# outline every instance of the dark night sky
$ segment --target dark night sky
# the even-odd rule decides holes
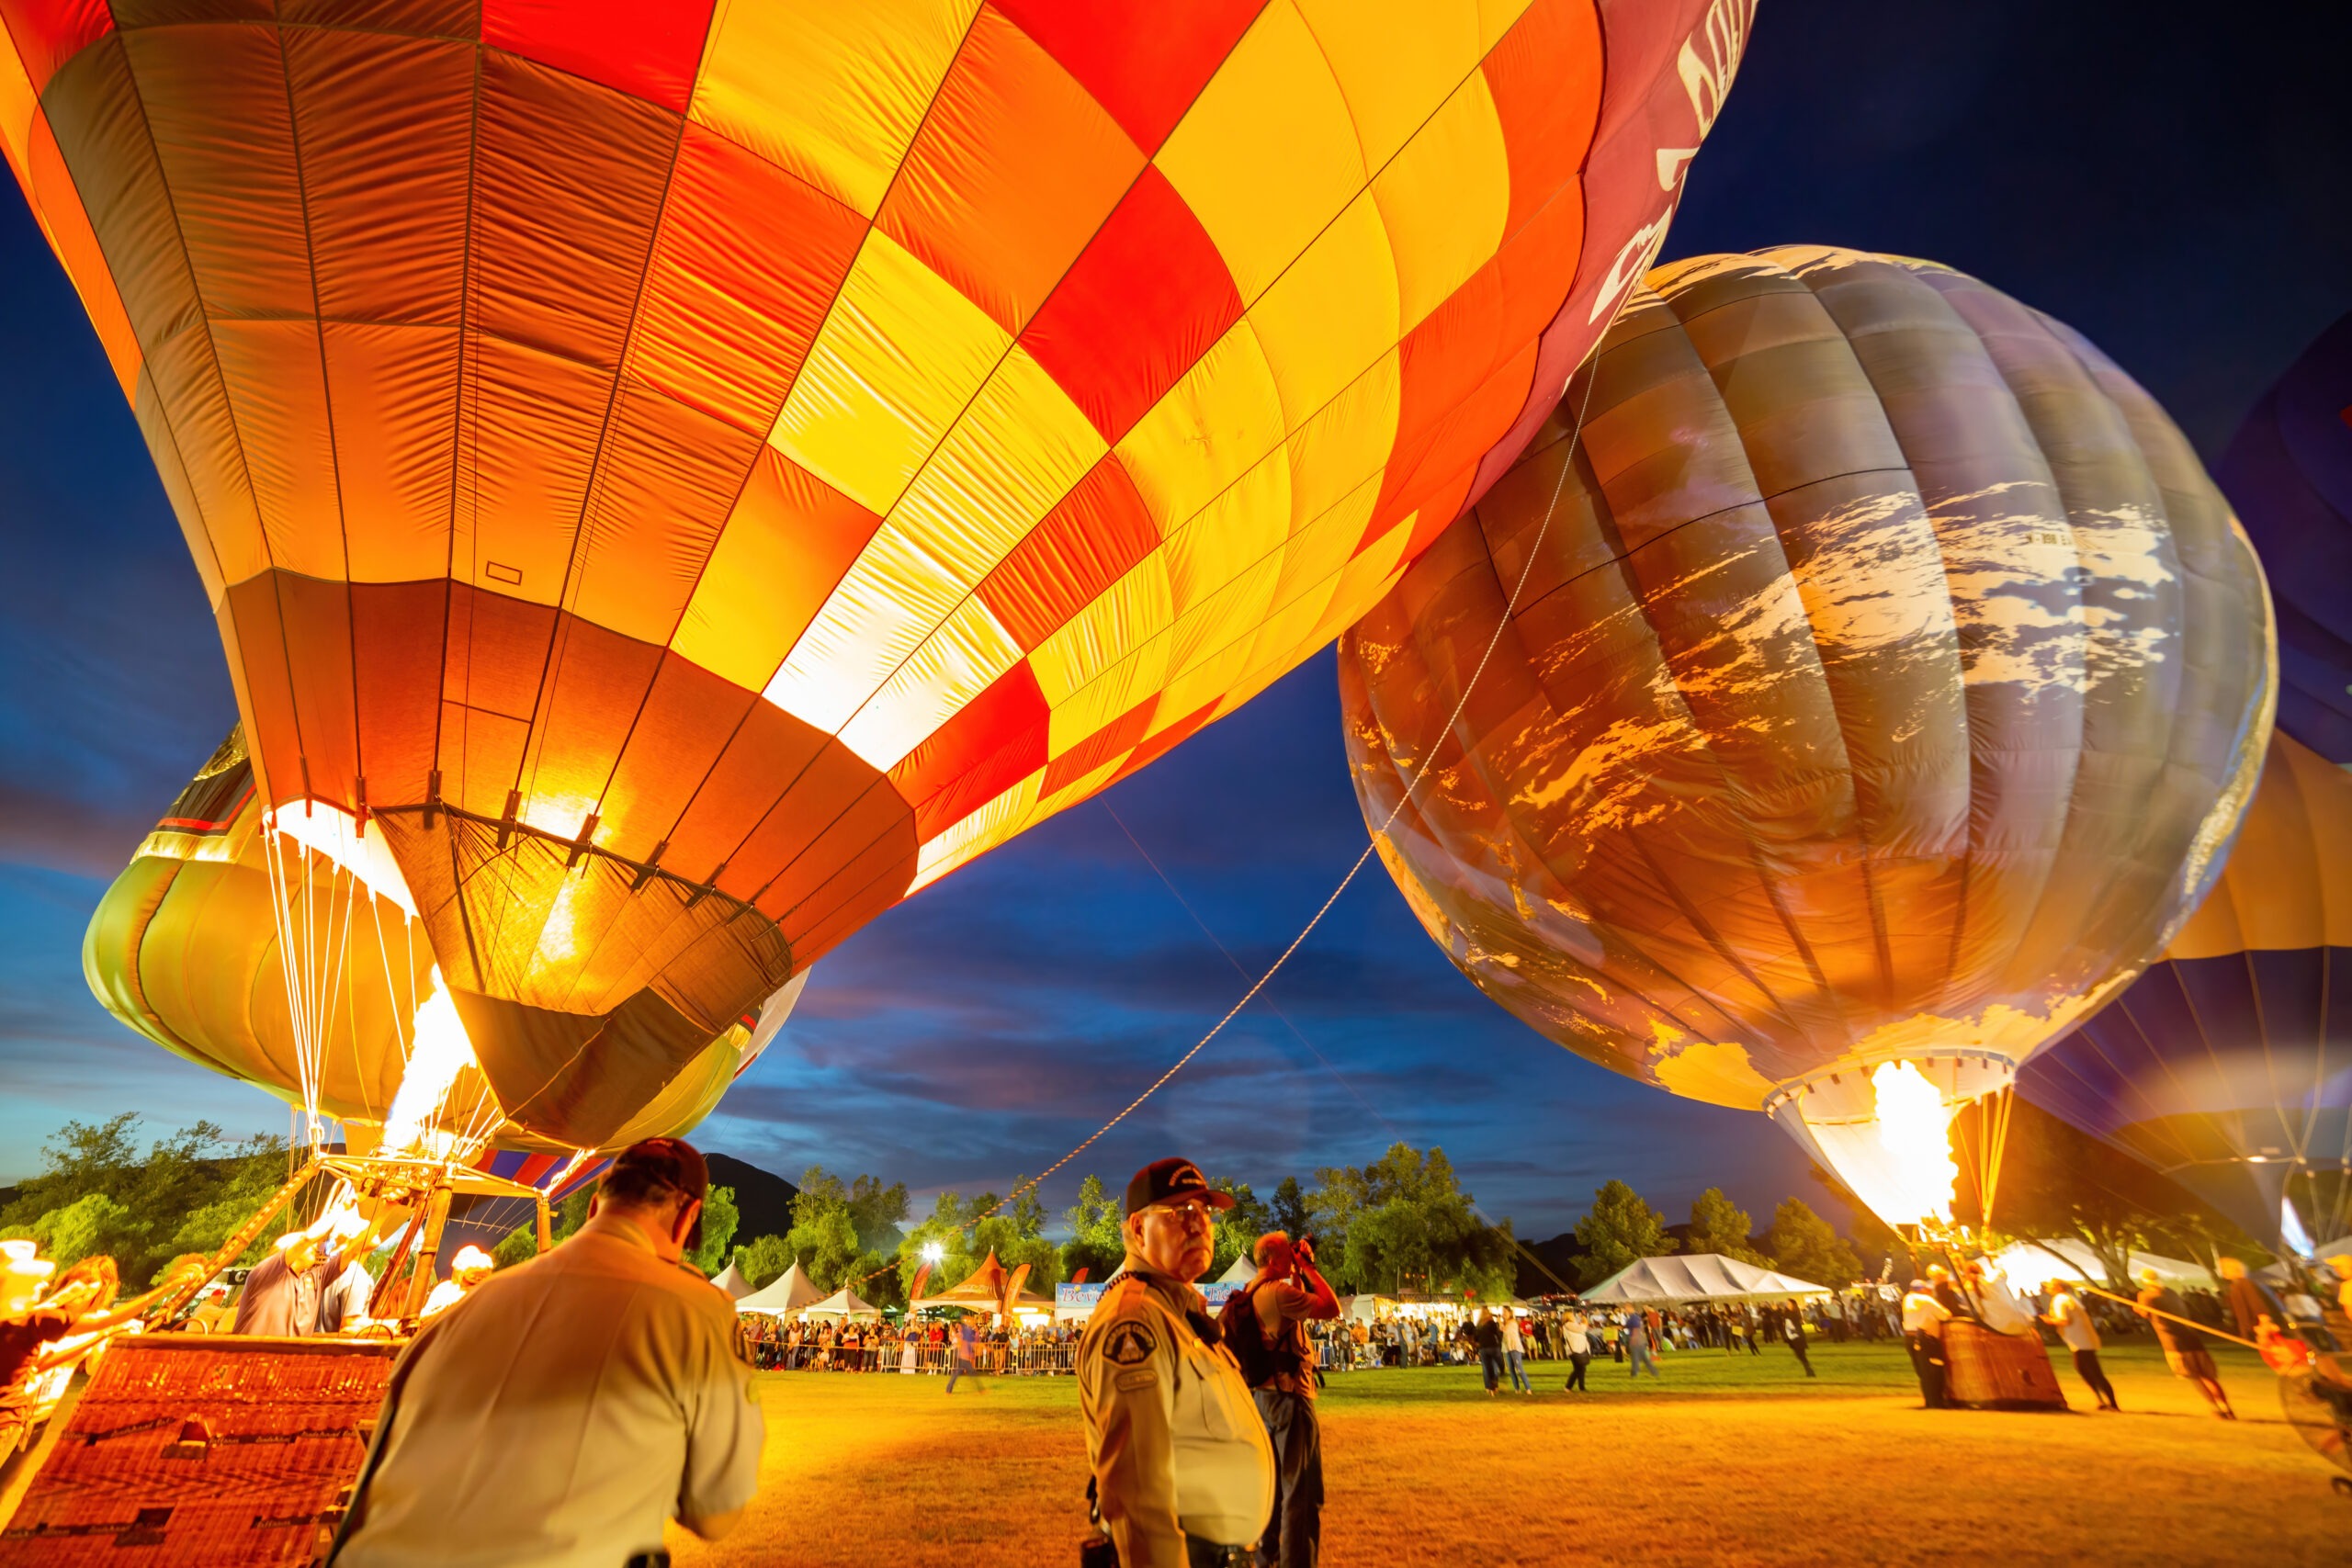
[[[2352,299],[2352,114],[2339,79],[2352,45],[2345,5],[2182,7],[2041,0],[1766,0],[1747,64],[1691,180],[1668,255],[1816,241],[1931,257],[1972,272],[2080,328],[2150,387],[2211,458],[2267,379]],[[1059,1156],[1167,1067],[1239,996],[1244,984],[1129,844],[1114,809],[1242,963],[1261,967],[1301,926],[1363,847],[1364,834],[1343,769],[1329,653],[1108,797],[1068,813],[876,921],[818,966],[795,1024],[703,1130],[702,1142],[790,1175],[812,1160],[935,1188],[997,1189]],[[0,604],[0,1177],[24,1173],[60,1121],[135,1108],[159,1131],[207,1115],[235,1128],[284,1128],[276,1101],[167,1057],[111,1022],[80,980],[79,937],[105,882],[234,716],[229,686],[195,573],[94,335],[18,201],[0,204],[0,518],[8,568]],[[1046,1189],[1058,1208],[1088,1169],[1114,1178],[1171,1148],[1256,1182],[1371,1157],[1395,1137],[1444,1145],[1487,1211],[1543,1236],[1572,1221],[1600,1179],[1623,1175],[1675,1218],[1711,1182],[1763,1215],[1784,1194],[1817,1196],[1792,1145],[1763,1119],[1681,1102],[1588,1066],[1510,1021],[1455,975],[1374,863],[1267,995],[1164,1090]]]

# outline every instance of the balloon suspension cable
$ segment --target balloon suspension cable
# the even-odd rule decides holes
[[[1208,925],[1106,799],[1099,803],[1193,922],[1245,980],[1249,977],[1248,970]],[[1378,1110],[1305,1033],[1279,1005],[1269,998],[1265,1006],[1335,1081],[1396,1141],[1410,1142],[1405,1133]],[[1513,1234],[1510,1238],[1517,1250],[1566,1292],[1574,1294],[1576,1289]],[[1472,1212],[1491,1229],[1501,1229],[1474,1201],[1465,1199]]]
[[[306,1141],[314,1148],[323,1142],[321,1102],[326,1046],[337,1015],[352,921],[351,899],[359,879],[328,856],[329,884],[323,909],[318,908],[310,847],[279,829],[277,808],[265,812],[261,825],[275,925],[306,1125]]]
[[[2163,1318],[2193,1330],[2200,1335],[2217,1337],[2258,1351],[2261,1348],[2256,1342],[2188,1318],[2150,1306],[2097,1287],[2084,1280],[2079,1287],[2085,1292],[2121,1304],[2144,1315]]]
[[[1036,1177],[1019,1183],[989,1214],[993,1216],[1061,1170],[1145,1103],[1215,1039],[1251,1002],[1300,948],[1372,858],[1380,840],[1413,796],[1445,737],[1452,734],[1508,628],[1531,575],[1576,457],[1577,447],[1597,376],[1589,375],[1576,420],[1565,440],[1562,465],[1542,523],[1530,544],[1520,572],[1492,634],[1444,725],[1432,735],[1418,766],[1413,768],[1398,798],[1350,869],[1282,953],[1197,1042],[1138,1095],[1094,1132]]]

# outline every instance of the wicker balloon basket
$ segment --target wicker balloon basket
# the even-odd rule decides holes
[[[127,1338],[110,1348],[14,1517],[0,1527],[0,1565],[150,1564],[171,1568],[310,1563],[322,1555],[357,1476],[400,1346],[390,1341],[261,1338],[164,1334]]]
[[[1960,1318],[1945,1325],[1946,1396],[1953,1404],[1975,1408],[2064,1410],[2068,1407],[2045,1348],[2039,1336],[2001,1334]]]

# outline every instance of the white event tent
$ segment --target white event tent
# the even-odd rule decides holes
[[[821,1301],[810,1304],[802,1310],[803,1316],[869,1319],[879,1319],[883,1314],[879,1309],[864,1301],[846,1286]]]
[[[731,1301],[739,1301],[755,1292],[757,1288],[741,1270],[735,1262],[730,1260],[727,1268],[710,1280],[713,1285],[727,1293]]]
[[[765,1287],[735,1302],[735,1309],[739,1314],[749,1313],[791,1315],[820,1303],[825,1298],[796,1262],[785,1274]]]
[[[1789,1299],[1796,1296],[1832,1293],[1830,1289],[1718,1254],[1644,1258],[1581,1294],[1585,1303],[1667,1303]]]
[[[2014,1291],[2029,1296],[2053,1280],[2087,1280],[2106,1289],[2108,1271],[2087,1243],[2067,1237],[2044,1241],[2018,1241],[2001,1251],[1993,1260]],[[2211,1273],[2198,1263],[2135,1250],[2128,1255],[2127,1274],[2135,1284],[2141,1269],[2153,1268],[2165,1286],[2212,1289],[2216,1282]]]

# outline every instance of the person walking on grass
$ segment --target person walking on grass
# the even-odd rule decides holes
[[[1491,1310],[1481,1308],[1472,1329],[1472,1337],[1478,1356],[1485,1390],[1490,1397],[1496,1394],[1502,1377],[1503,1357],[1503,1336]]]
[[[1533,1389],[1526,1375],[1524,1365],[1524,1344],[1514,1310],[1507,1306],[1503,1310],[1499,1318],[1501,1352],[1514,1389],[1524,1393],[1532,1393]]]
[[[1817,1376],[1810,1362],[1805,1326],[1798,1310],[1792,1305],[1782,1309],[1778,1315],[1781,1336],[1800,1363],[1808,1378]]]
[[[952,1346],[953,1358],[944,1393],[952,1394],[959,1379],[969,1378],[974,1380],[977,1392],[978,1340],[973,1318],[967,1314],[954,1325]]]
[[[1588,1369],[1592,1359],[1589,1324],[1582,1313],[1570,1313],[1562,1322],[1564,1347],[1572,1370],[1565,1386],[1567,1390],[1589,1392],[1586,1381]]]
[[[1641,1371],[1646,1366],[1655,1379],[1661,1377],[1643,1313],[1637,1309],[1627,1311],[1623,1325],[1623,1337],[1630,1366],[1630,1376],[1637,1381]]]

